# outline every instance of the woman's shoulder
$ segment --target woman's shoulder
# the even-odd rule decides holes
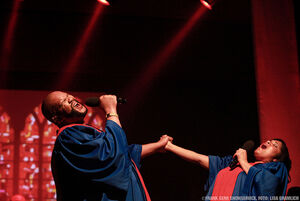
[[[287,169],[284,163],[280,162],[270,162],[266,163],[260,163],[255,165],[257,168],[262,169],[266,169],[274,173],[278,172],[287,173]]]

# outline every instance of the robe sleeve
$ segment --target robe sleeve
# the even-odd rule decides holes
[[[128,169],[130,162],[128,154],[128,146],[126,137],[124,131],[119,125],[112,121],[108,120],[106,124],[105,132],[102,132],[92,127],[83,125],[76,125],[64,129],[58,137],[56,144],[57,148],[56,151],[63,164],[62,166],[80,175],[95,184],[106,184],[122,190],[127,190],[129,179],[129,171]]]
[[[204,187],[205,190],[208,190],[211,185],[212,185],[215,178],[219,171],[225,168],[229,165],[233,158],[231,157],[233,156],[228,156],[222,157],[209,155],[209,174],[208,179]]]
[[[286,194],[286,190],[288,181],[288,172],[284,164],[280,162],[272,162],[271,163],[259,164],[258,164],[257,168],[256,166],[252,166],[249,170],[245,183],[245,194],[247,195],[258,196],[265,196],[264,199],[267,200],[272,200],[272,196],[283,196]]]
[[[140,168],[141,164],[141,159],[142,145],[136,144],[132,144],[131,146],[130,144],[128,148],[131,159],[132,159],[138,168]]]

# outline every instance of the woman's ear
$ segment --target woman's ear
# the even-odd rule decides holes
[[[275,158],[271,161],[274,162],[278,162],[278,159]]]

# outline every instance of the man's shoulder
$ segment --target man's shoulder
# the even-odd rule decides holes
[[[81,144],[85,143],[101,138],[102,135],[103,137],[103,132],[96,128],[95,127],[84,124],[71,124],[61,128],[59,129],[57,141],[64,144]]]
[[[72,129],[93,129],[100,130],[96,127],[91,125],[85,124],[71,124],[67,125],[59,129],[59,130]]]
[[[70,124],[62,127],[58,130],[58,134],[59,134],[64,131],[77,130],[92,130],[90,129],[95,130],[101,132],[103,132],[104,131],[100,129],[91,125],[85,124]],[[106,123],[106,127],[114,128],[118,128],[122,129],[117,123],[111,120],[107,120]]]
[[[87,133],[94,132],[102,132],[102,131],[95,127],[85,124],[70,124],[68,125],[67,125],[63,127],[61,127],[58,131],[58,135],[65,133],[82,132],[89,132]]]

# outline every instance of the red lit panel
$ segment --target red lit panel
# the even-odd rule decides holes
[[[37,184],[38,182],[38,180],[30,178],[30,179],[19,180],[19,193],[23,195],[27,200],[36,200],[36,199],[38,196],[38,188],[33,184]]]
[[[53,147],[53,145],[43,145],[43,163],[50,162],[51,162],[51,158]]]
[[[8,196],[12,195],[13,191],[13,183],[14,155],[14,131],[10,126],[10,119],[9,115],[5,112],[3,112],[3,110],[1,106],[0,107],[0,199],[4,198],[4,199]]]

